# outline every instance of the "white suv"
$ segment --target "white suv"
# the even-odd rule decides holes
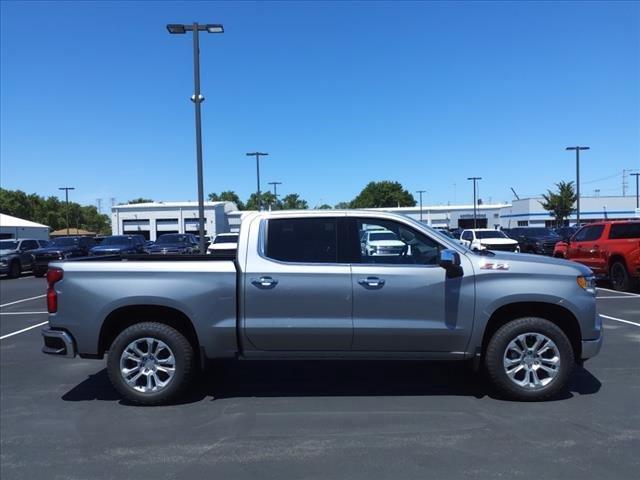
[[[398,239],[397,235],[393,232],[388,230],[377,229],[375,230],[366,230],[361,232],[361,244],[362,254],[368,256],[375,256],[392,255],[397,256],[403,253],[404,250],[408,248],[407,244]]]
[[[207,254],[220,254],[229,253],[237,249],[238,237],[238,233],[221,233],[216,236],[212,243],[208,246],[207,250]]]
[[[518,242],[510,238],[500,230],[486,229],[469,229],[462,232],[460,239],[460,243],[475,251],[486,250],[518,252],[520,251]]]

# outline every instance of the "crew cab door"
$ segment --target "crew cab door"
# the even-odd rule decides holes
[[[597,271],[602,268],[602,263],[600,247],[599,241],[604,229],[604,225],[590,225],[582,227],[572,238],[567,251],[567,258],[581,263]]]
[[[353,337],[351,271],[349,263],[340,263],[338,241],[344,222],[344,217],[307,217],[289,217],[261,220],[258,233],[252,228],[250,245],[260,244],[260,252],[248,252],[243,282],[244,294],[244,333],[250,344],[258,350],[279,351],[333,351],[350,350]]]
[[[372,228],[384,228],[395,233],[398,238],[408,246],[401,253],[392,255],[371,255],[361,254],[352,265],[354,337],[353,349],[360,351],[433,352],[461,352],[465,350],[472,330],[474,314],[474,300],[473,270],[468,259],[462,255],[464,276],[456,278],[446,278],[446,271],[438,265],[438,255],[443,246],[436,240],[400,222],[364,217],[351,219],[358,234]]]

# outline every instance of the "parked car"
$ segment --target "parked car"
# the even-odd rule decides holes
[[[554,250],[554,256],[562,257],[579,262],[591,268],[597,276],[609,279],[613,289],[621,291],[629,291],[640,278],[640,221],[613,221],[594,223],[584,226],[571,237],[568,241],[558,242]]]
[[[578,229],[578,227],[571,226],[567,226],[565,227],[561,227],[554,229],[554,230],[562,240],[566,240],[568,239],[576,233]]]
[[[90,249],[95,246],[95,240],[91,237],[61,237],[53,239],[46,247],[40,248],[32,252],[34,259],[33,271],[35,276],[40,277],[44,276],[47,270],[49,262],[55,260],[61,260],[78,257],[88,256]]]
[[[562,239],[553,229],[541,227],[518,227],[509,229],[508,236],[513,239],[518,241],[521,253],[531,253],[547,255],[553,255],[555,244]]]
[[[43,240],[29,239],[19,239],[15,240],[10,239],[6,240],[0,240],[0,274],[6,274],[11,278],[17,278],[22,272],[33,269],[33,252],[38,249],[48,244],[48,242]]]
[[[100,359],[107,353],[107,376],[125,399],[142,404],[158,404],[171,401],[187,389],[194,373],[210,359],[237,358],[252,360],[298,358],[416,359],[467,360],[478,370],[483,364],[495,388],[509,398],[528,401],[550,398],[565,388],[575,364],[597,355],[602,343],[602,321],[596,310],[595,286],[590,269],[578,263],[545,257],[488,251],[475,253],[414,219],[384,211],[265,211],[248,214],[242,218],[236,259],[210,255],[158,257],[140,255],[135,260],[101,256],[53,263],[48,273],[47,307],[50,313],[47,327],[43,330],[44,354]],[[361,250],[361,233],[373,226],[394,233],[397,239],[410,247],[391,255],[372,255]]]
[[[380,229],[361,230],[361,247],[363,254],[371,256],[384,255],[398,255],[404,251],[407,247],[406,243],[398,239],[397,235],[392,231]]]
[[[195,254],[199,253],[198,241],[196,236],[192,234],[162,234],[153,245],[147,248],[147,252],[150,254]]]
[[[99,245],[97,245],[90,249],[89,255],[112,255],[145,253],[145,241],[144,236],[135,234],[137,235],[117,235],[104,237]]]
[[[492,229],[471,229],[463,231],[460,237],[460,243],[470,249],[478,251],[483,250],[520,252],[518,241],[510,238],[501,231]]]
[[[211,242],[207,249],[207,254],[227,254],[233,252],[237,249],[238,233],[221,233],[216,236],[212,243]]]

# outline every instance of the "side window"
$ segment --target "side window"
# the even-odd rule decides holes
[[[604,229],[604,225],[597,225],[595,226],[588,226],[584,227],[579,231],[578,231],[574,237],[574,241],[582,242],[583,241],[594,241],[599,239]]]
[[[378,219],[364,219],[357,219],[357,228],[359,233],[367,231],[366,242],[361,247],[359,263],[372,264],[420,265],[436,265],[441,246],[436,241],[409,227],[397,222]]]
[[[22,242],[21,249],[26,251],[33,250],[38,248],[38,243],[34,240],[26,240]]]
[[[269,258],[286,262],[309,263],[337,263],[337,218],[284,218],[282,219],[269,219],[267,225],[267,237],[265,254]]]
[[[640,239],[640,222],[630,223],[612,224],[610,229],[609,238],[612,239]]]

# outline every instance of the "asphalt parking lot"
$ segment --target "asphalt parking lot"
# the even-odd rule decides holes
[[[103,361],[51,358],[41,354],[40,327],[28,328],[46,322],[43,279],[25,277],[14,280],[0,279],[0,475],[1,479],[248,478],[362,479],[383,478],[633,479],[637,478],[640,458],[640,295],[599,290],[598,308],[605,316],[605,344],[600,355],[575,372],[569,390],[555,400],[542,403],[519,403],[497,399],[482,381],[460,364],[432,364],[420,362],[220,362],[179,405],[149,408],[131,406],[120,400],[109,384]]]

